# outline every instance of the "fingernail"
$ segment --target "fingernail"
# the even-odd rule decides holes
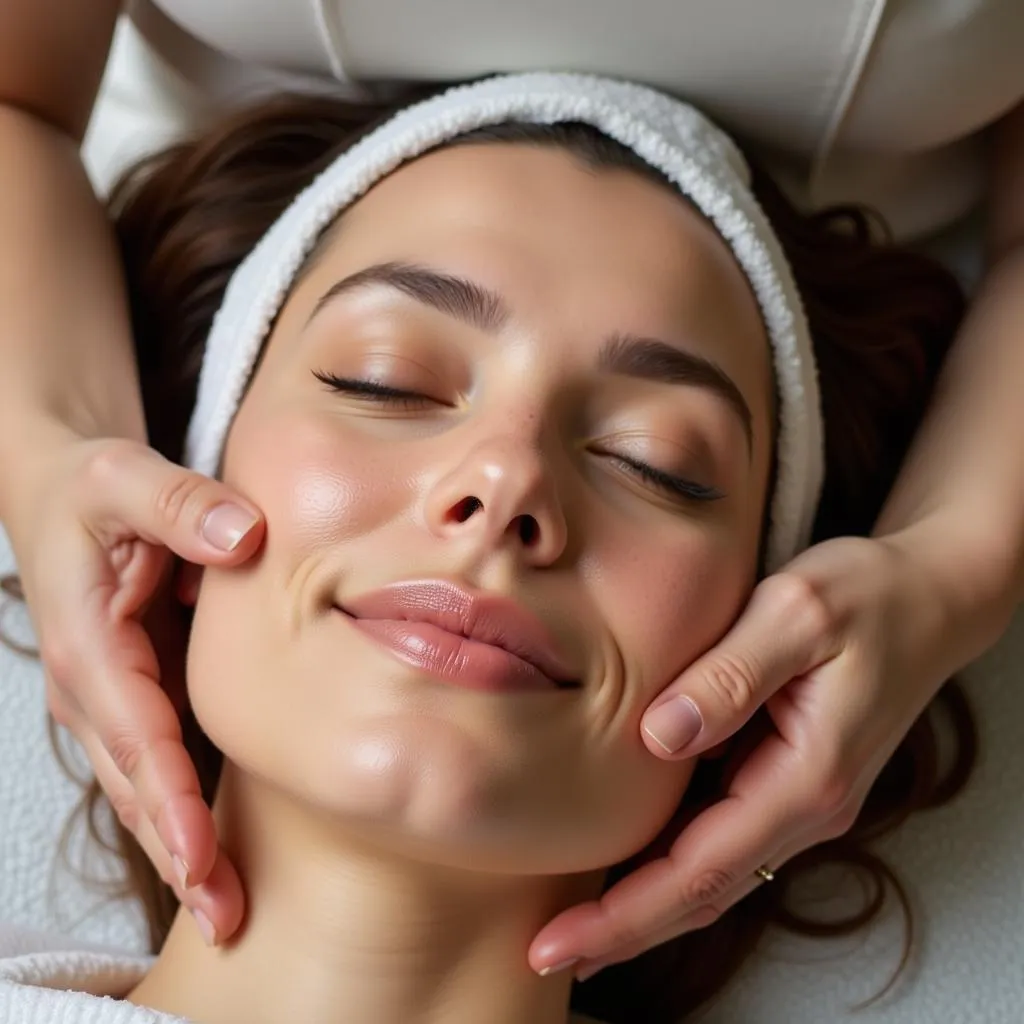
[[[214,927],[209,919],[201,909],[195,908],[192,913],[203,938],[205,943],[211,948],[216,945],[216,935]]]
[[[693,700],[684,695],[672,698],[648,712],[643,721],[643,728],[666,752],[673,754],[680,751],[697,737],[703,726],[703,721],[699,710]]]
[[[172,858],[172,864],[175,875],[179,883],[183,890],[189,888],[189,883],[188,876],[189,870],[187,865],[176,853]]]
[[[234,550],[245,536],[256,524],[258,520],[253,514],[240,506],[230,503],[222,503],[209,511],[204,518],[201,527],[202,536],[206,541],[219,550],[227,552]]]
[[[576,957],[539,969],[538,974],[543,977],[562,971],[580,962],[580,958]]]

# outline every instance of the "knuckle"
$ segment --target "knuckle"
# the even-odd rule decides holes
[[[714,868],[702,872],[684,884],[680,895],[684,905],[714,908],[723,901],[727,893],[736,886],[737,880],[735,873],[726,869]]]
[[[730,711],[746,711],[756,702],[757,686],[757,675],[754,665],[737,655],[723,652],[719,657],[711,661],[706,668],[704,680],[707,688],[716,700]]]
[[[819,784],[817,794],[812,805],[815,819],[820,822],[830,822],[844,815],[852,800],[854,782],[850,775],[839,767],[825,775]]]
[[[144,748],[136,738],[125,732],[117,732],[104,741],[104,746],[118,770],[129,781],[133,780],[138,770]]]
[[[56,687],[63,690],[69,689],[74,677],[74,667],[77,660],[71,645],[61,630],[54,633],[44,634],[40,639],[39,654],[45,669]]]
[[[82,464],[81,471],[81,481],[84,488],[106,490],[127,471],[133,454],[133,446],[131,442],[120,440],[111,440],[93,448]]]
[[[803,575],[783,572],[765,581],[772,585],[772,599],[784,621],[800,625],[804,631],[816,637],[827,638],[833,636],[839,629],[838,617],[827,598],[825,592],[818,582]]]
[[[202,493],[205,487],[205,481],[197,475],[186,472],[174,472],[157,491],[154,497],[155,510],[160,518],[174,522],[180,521],[192,514],[197,514],[202,508]]]
[[[108,799],[118,819],[125,829],[134,835],[137,833],[140,822],[140,816],[138,806],[134,800],[113,794],[108,794]]]

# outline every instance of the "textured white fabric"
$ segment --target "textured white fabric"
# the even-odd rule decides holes
[[[207,341],[196,405],[187,436],[186,464],[210,476],[217,472],[227,434],[273,319],[278,312],[300,267],[323,230],[351,203],[398,166],[437,145],[482,126],[517,121],[544,124],[575,121],[589,124],[626,146],[667,177],[707,217],[730,246],[757,299],[771,344],[779,402],[775,489],[771,501],[766,560],[769,572],[781,566],[807,545],[823,477],[823,435],[816,369],[807,321],[782,248],[749,188],[749,172],[743,157],[731,140],[692,106],[637,85],[592,76],[538,73],[497,77],[449,91],[400,112],[337,159],[280,216],[232,276]]]
[[[122,998],[143,978],[154,958],[121,952],[93,950],[55,941],[54,937],[36,934],[0,924],[0,1021],[4,1024],[183,1024],[183,1018],[136,1006]]]
[[[91,943],[141,951],[145,948],[145,924],[140,908],[133,903],[105,903],[103,893],[86,887],[75,874],[56,862],[56,852],[59,834],[82,790],[65,775],[53,754],[47,730],[43,678],[38,662],[0,646],[0,923],[50,931],[86,944]],[[119,863],[88,841],[80,823],[71,833],[69,855],[75,865],[82,864],[90,877],[109,881],[122,877]],[[0,627],[5,635],[29,646],[35,642],[25,607],[0,595]],[[92,775],[85,754],[64,730],[59,730],[61,748],[79,779]],[[5,533],[0,528],[0,576],[16,570]]]
[[[319,91],[325,82],[351,86],[400,79],[448,81],[470,79],[495,72],[558,69],[611,75],[643,82],[692,101],[732,133],[751,144],[798,200],[816,208],[831,202],[860,201],[882,211],[900,239],[923,237],[949,226],[983,197],[987,156],[983,130],[1024,97],[1024,4],[1019,0],[529,0],[155,0],[134,0],[135,15],[150,44],[212,105],[273,86],[283,71],[305,76],[293,86]]]

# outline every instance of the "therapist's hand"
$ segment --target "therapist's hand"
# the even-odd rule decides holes
[[[263,524],[259,511],[225,485],[172,464],[147,446],[129,440],[71,440],[50,455],[7,524],[46,671],[47,703],[54,718],[76,736],[122,823],[134,834],[164,880],[173,886],[190,910],[201,910],[212,923],[218,939],[228,938],[242,921],[243,895],[238,875],[219,846],[212,814],[202,798],[196,770],[182,742],[179,714],[186,700],[180,636],[170,639],[175,625],[152,601],[163,594],[174,554],[194,564],[233,566],[250,558],[262,542]],[[182,889],[173,856],[188,868],[189,890]]]
[[[535,970],[573,963],[578,977],[637,955],[687,931],[706,926],[762,882],[754,873],[762,864],[775,872],[799,851],[848,831],[881,769],[943,681],[996,640],[1012,613],[1012,601],[995,608],[980,598],[979,567],[944,561],[959,546],[937,523],[887,539],[840,538],[809,549],[779,573],[761,582],[733,630],[654,699],[643,720],[643,740],[653,754],[664,759],[690,758],[707,751],[732,735],[764,703],[775,730],[744,760],[722,799],[698,815],[679,835],[666,856],[645,863],[595,901],[570,908],[545,926],[531,945],[528,959]]]

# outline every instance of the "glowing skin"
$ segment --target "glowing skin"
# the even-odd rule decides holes
[[[537,979],[524,961],[533,933],[558,909],[600,890],[603,869],[639,850],[656,835],[678,804],[693,766],[651,758],[639,738],[639,718],[654,694],[729,627],[753,584],[770,463],[772,368],[754,299],[724,241],[676,195],[631,172],[587,169],[560,149],[492,144],[440,151],[395,171],[349,211],[286,303],[228,439],[222,474],[266,512],[267,538],[263,554],[242,570],[207,572],[200,589],[189,654],[189,691],[199,723],[227,758],[216,807],[221,836],[247,887],[250,916],[233,948],[208,952],[180,914],[158,964],[132,998],[205,1021],[488,1022],[564,1022],[569,977]],[[480,692],[414,669],[339,614],[335,606],[398,581],[441,578],[514,598],[540,618],[578,670],[579,688],[516,693]],[[749,437],[734,404],[709,388],[647,380],[599,370],[599,353],[611,335],[653,337],[715,364],[732,381],[750,412]],[[499,295],[507,309],[487,322],[467,322],[383,283],[364,283],[317,305],[331,286],[367,268],[391,263],[467,279]],[[398,404],[335,390],[314,372],[428,396]],[[702,498],[681,498],[637,474],[623,458],[693,482]]]

